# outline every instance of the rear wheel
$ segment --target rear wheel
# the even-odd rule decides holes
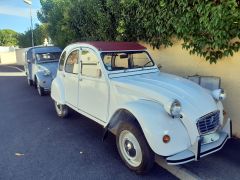
[[[55,106],[55,108],[58,116],[62,118],[64,118],[68,116],[69,110],[68,106],[61,104],[55,101],[54,100]]]
[[[132,170],[139,174],[144,174],[148,172],[152,167],[154,163],[154,154],[148,144],[143,134],[141,129],[137,123],[129,121],[130,122],[121,122],[121,123],[118,130],[116,138],[116,142],[119,154],[126,165],[127,166]]]

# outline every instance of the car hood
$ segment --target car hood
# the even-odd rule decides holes
[[[51,73],[52,77],[56,77],[57,70],[58,66],[58,61],[54,61],[56,62],[50,62],[38,64],[38,65],[48,69]]]
[[[113,83],[117,89],[118,93],[131,93],[135,97],[137,96],[138,99],[145,99],[159,102],[163,105],[167,103],[172,99],[176,99],[180,101],[182,105],[182,115],[191,119],[195,121],[200,117],[204,115],[217,109],[217,105],[215,101],[211,95],[210,91],[207,90],[201,87],[197,84],[186,79],[176,76],[165,73],[159,72],[154,73],[144,74],[131,76],[112,78]]]

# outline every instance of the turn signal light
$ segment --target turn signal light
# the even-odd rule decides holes
[[[164,143],[168,143],[170,140],[171,139],[169,135],[164,135],[162,140],[163,140]]]

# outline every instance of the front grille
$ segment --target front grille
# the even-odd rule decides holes
[[[212,112],[204,116],[203,116],[198,120],[197,125],[198,130],[201,135],[206,134],[207,134],[214,131],[218,128],[220,119],[220,111],[216,111]]]

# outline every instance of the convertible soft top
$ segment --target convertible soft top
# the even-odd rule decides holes
[[[146,47],[143,46],[137,43],[133,42],[109,42],[97,41],[94,41],[90,42],[79,42],[74,44],[87,44],[93,46],[100,51],[133,51],[146,50]]]

